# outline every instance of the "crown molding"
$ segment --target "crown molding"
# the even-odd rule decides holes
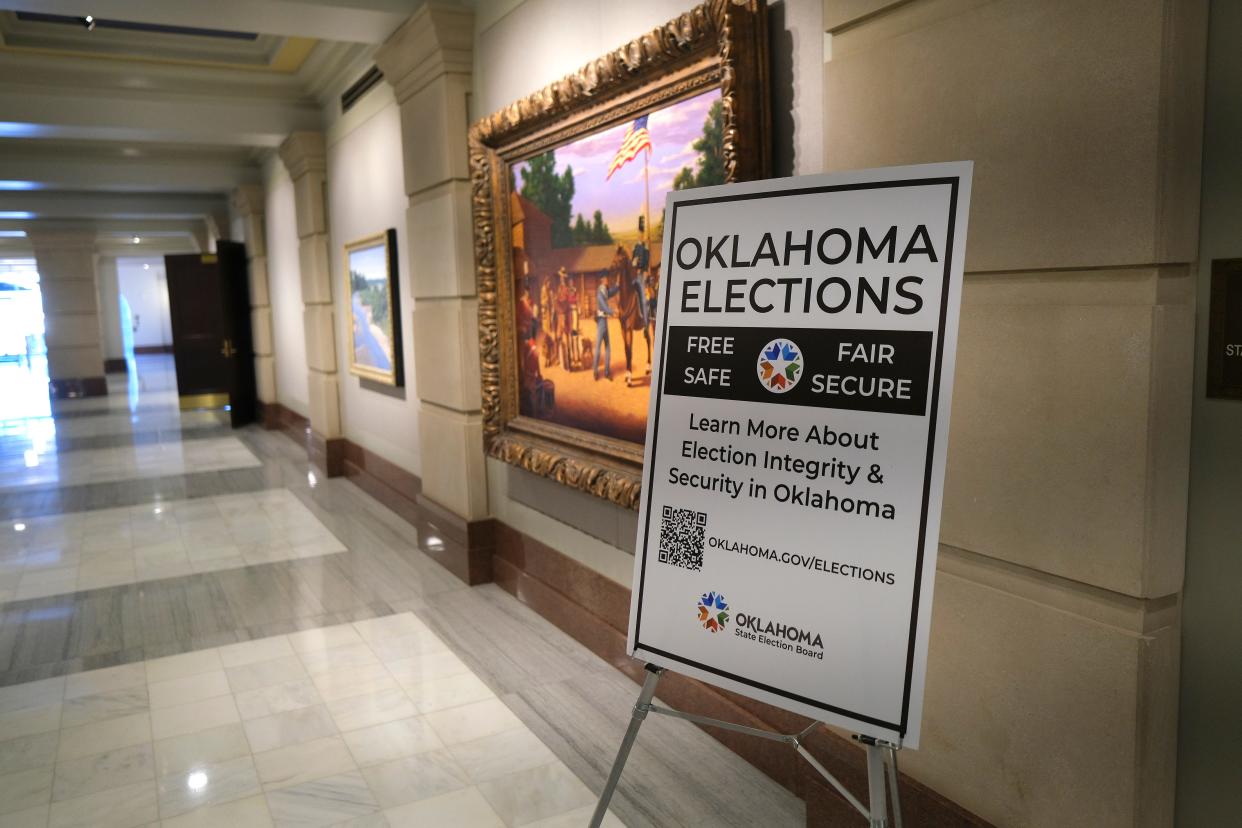
[[[340,92],[346,88],[372,63],[378,46],[370,44],[357,44],[337,42],[320,42],[297,74],[304,93],[318,102],[322,107],[326,107],[339,97]]]

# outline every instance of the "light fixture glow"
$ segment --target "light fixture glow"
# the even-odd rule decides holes
[[[18,532],[23,532],[26,528],[26,524],[19,522],[14,524],[14,530]]]
[[[35,124],[16,122],[0,121],[0,136],[7,137],[26,137],[39,134],[41,130],[39,126]]]
[[[188,789],[195,792],[200,791],[208,785],[208,777],[206,773],[202,771],[194,771],[187,776],[187,785]]]
[[[141,240],[140,237],[136,235],[132,237],[132,243],[135,244],[139,244]]]
[[[162,507],[157,507],[153,508],[153,513],[156,515],[162,514]]]
[[[23,238],[27,236],[26,230],[0,230],[0,238]]]
[[[148,263],[144,263],[143,265],[143,269],[145,270],[149,270],[150,269],[150,265]]]
[[[33,468],[38,466],[39,462],[38,455],[36,451],[32,449],[28,449],[24,453],[25,464],[27,468]]]
[[[314,472],[308,472],[307,477],[308,484],[311,488],[315,488],[317,485],[317,478]]]
[[[37,182],[26,180],[6,180],[0,179],[0,190],[7,191],[23,191],[39,189],[41,185]]]
[[[35,217],[34,213],[26,211],[0,211],[0,219],[31,219]]]

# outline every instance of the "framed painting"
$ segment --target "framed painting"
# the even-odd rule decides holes
[[[345,289],[350,308],[350,373],[386,385],[403,386],[403,373],[396,231],[390,228],[384,232],[348,243],[344,250]]]
[[[713,0],[606,54],[568,76],[472,125],[469,136],[480,336],[484,441],[488,455],[636,510],[638,505],[653,351],[654,313],[660,282],[664,201],[670,190],[768,177],[770,153],[765,3],[760,0]]]

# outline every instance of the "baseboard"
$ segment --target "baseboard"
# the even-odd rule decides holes
[[[278,402],[259,402],[258,420],[264,429],[279,430],[306,448],[308,444],[310,431],[309,420]]]
[[[307,440],[308,455],[311,461],[328,477],[338,477],[344,475],[344,450],[345,440],[341,438],[326,438],[312,429]]]
[[[174,353],[172,345],[154,345],[150,346],[134,346],[133,351],[135,355],[164,354],[170,354]]]
[[[106,396],[107,392],[106,380],[104,376],[54,379],[49,380],[49,392],[52,398],[59,400],[85,397]]]

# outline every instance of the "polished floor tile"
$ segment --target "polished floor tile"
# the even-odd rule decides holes
[[[272,489],[257,493],[171,501],[159,500],[152,504],[29,518],[19,523],[23,531],[6,532],[0,525],[0,578],[10,576],[6,586],[0,586],[0,601],[29,599],[208,572],[344,552],[346,548],[288,489]]]
[[[461,819],[487,818],[511,825],[580,807],[585,785],[469,670],[403,687],[378,655],[394,642],[414,640],[441,668],[444,644],[433,630],[411,613],[400,613],[371,624],[372,619],[282,635],[0,689],[0,708],[14,712],[43,709],[49,701],[75,716],[49,732],[0,741],[0,811],[40,825],[142,825],[157,818],[173,825],[193,825],[235,814],[239,824],[338,825],[418,824],[398,820],[437,813],[438,803],[459,802],[466,808]],[[371,655],[369,684],[343,683],[362,650]],[[308,663],[326,669],[318,675],[341,695],[324,704],[306,669]],[[445,685],[431,713],[418,712],[437,681],[463,689],[455,705]],[[409,663],[424,657],[407,653],[392,662],[402,674],[428,675]],[[444,800],[446,793],[473,791],[467,798]],[[387,683],[376,689],[376,670],[386,673]],[[335,654],[346,654],[343,664],[332,663]]]
[[[83,450],[45,455],[37,465],[9,463],[5,468],[2,489],[50,485],[71,485],[122,481],[137,478],[241,468],[261,465],[261,461],[235,437],[228,436],[200,440]]]
[[[179,412],[170,358],[140,358],[136,375],[111,378],[108,398],[28,403],[0,426],[0,826],[215,826],[330,825],[357,828],[416,825],[575,826],[585,825],[638,691],[631,681],[493,584],[468,589],[421,551],[429,539],[345,478],[326,479],[308,464],[304,447],[279,432],[230,428],[222,412]],[[605,825],[801,825],[806,819],[801,802],[686,721],[648,721]]]

